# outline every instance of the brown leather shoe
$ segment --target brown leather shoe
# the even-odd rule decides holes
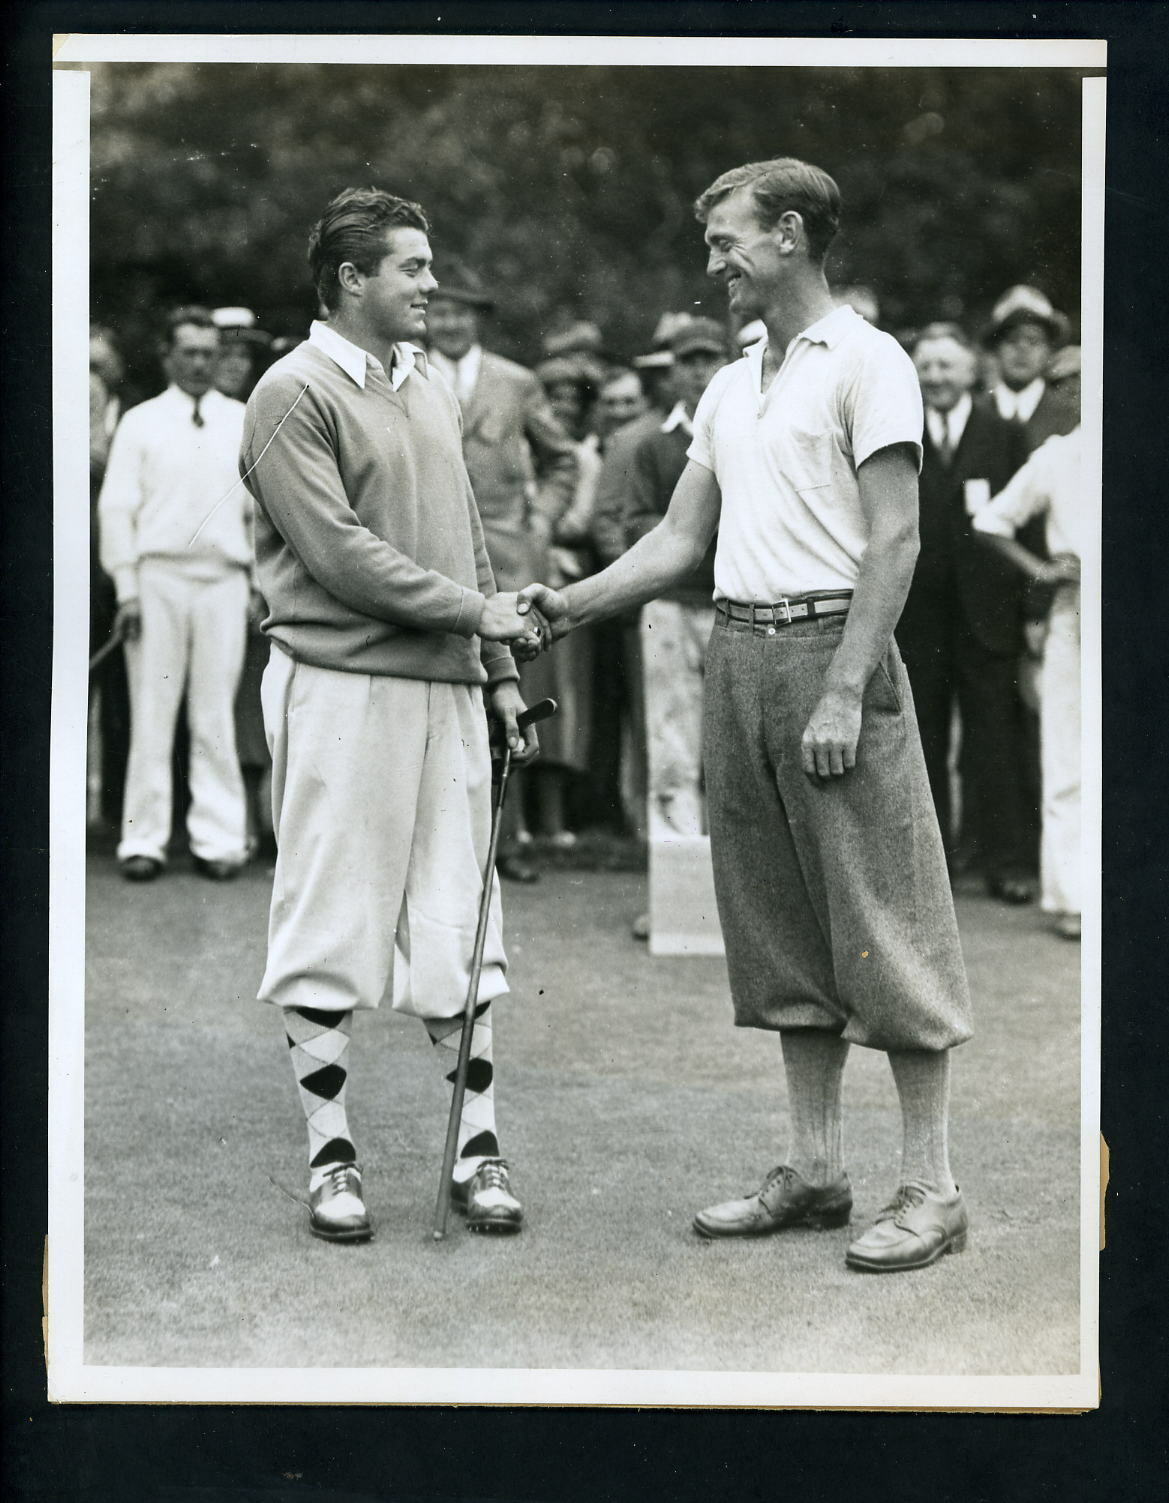
[[[920,1183],[911,1181],[900,1187],[893,1201],[880,1212],[873,1226],[849,1246],[846,1253],[846,1266],[862,1271],[877,1272],[912,1270],[928,1266],[947,1253],[957,1253],[966,1249],[968,1218],[961,1192],[956,1189],[953,1197],[943,1197]]]
[[[795,1227],[806,1227],[819,1230],[845,1225],[849,1220],[852,1204],[851,1186],[846,1174],[827,1187],[810,1187],[796,1171],[784,1164],[770,1171],[759,1191],[748,1197],[728,1201],[702,1210],[694,1217],[693,1228],[705,1238],[760,1236]]]
[[[332,1166],[327,1172],[321,1185],[309,1195],[310,1229],[312,1234],[325,1240],[352,1243],[368,1241],[372,1238],[373,1231],[362,1196],[361,1172],[358,1164],[346,1163]]]

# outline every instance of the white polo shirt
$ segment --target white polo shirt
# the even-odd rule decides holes
[[[762,391],[762,366],[766,340],[748,348],[743,358],[719,370],[697,407],[688,457],[714,472],[723,495],[715,564],[715,597],[762,604],[810,592],[853,588],[869,535],[857,483],[857,468],[879,450],[902,442],[913,446],[920,469],[924,410],[914,363],[894,339],[842,305],[793,338],[767,391]]]

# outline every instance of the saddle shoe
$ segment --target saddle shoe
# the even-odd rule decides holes
[[[466,1217],[468,1230],[481,1233],[516,1233],[522,1228],[523,1210],[510,1185],[508,1164],[501,1159],[485,1159],[467,1182],[452,1181],[451,1205]]]
[[[758,1192],[753,1195],[711,1206],[699,1212],[693,1220],[693,1229],[706,1239],[761,1236],[792,1228],[803,1227],[819,1230],[847,1225],[851,1214],[852,1197],[849,1179],[845,1174],[826,1187],[811,1187],[787,1164],[770,1170]]]
[[[363,1199],[360,1167],[353,1163],[340,1163],[327,1169],[319,1186],[309,1194],[310,1230],[313,1235],[328,1241],[354,1243],[367,1241],[372,1238],[373,1230]]]

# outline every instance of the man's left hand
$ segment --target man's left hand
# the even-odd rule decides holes
[[[535,759],[539,752],[538,736],[534,725],[529,725],[521,732],[517,726],[517,717],[525,711],[526,706],[518,685],[514,680],[506,680],[496,685],[489,692],[492,713],[499,720],[504,738],[512,753],[512,765],[517,767],[526,765]]]
[[[856,751],[861,728],[862,712],[861,696],[840,690],[829,690],[824,693],[813,711],[803,735],[801,745],[803,768],[808,777],[820,778],[839,777],[856,765]]]

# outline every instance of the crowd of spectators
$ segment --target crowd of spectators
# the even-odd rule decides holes
[[[992,896],[1009,904],[1033,901],[1042,867],[1042,902],[1064,935],[1078,936],[1078,555],[1087,503],[1078,481],[1079,361],[1067,322],[1037,288],[1006,290],[979,331],[941,320],[898,335],[915,359],[925,406],[918,565],[897,636],[911,682],[933,794],[953,876],[976,872]],[[118,859],[128,880],[158,877],[184,829],[197,870],[226,881],[270,842],[260,684],[266,653],[248,543],[248,492],[236,482],[242,405],[264,368],[297,339],[273,340],[248,308],[186,308],[169,315],[160,351],[164,388],[156,394],[128,389],[115,331],[91,329],[91,637],[90,822],[119,829]],[[441,265],[428,312],[428,358],[462,406],[465,454],[499,588],[513,590],[537,579],[559,587],[607,565],[661,519],[685,462],[694,409],[716,370],[766,332],[665,310],[648,349],[629,362],[616,358],[596,323],[565,318],[548,332],[531,370],[491,351],[495,296],[466,266]],[[516,882],[538,881],[542,851],[571,849],[585,831],[656,840],[705,832],[701,746],[703,659],[712,620],[713,548],[689,582],[629,618],[582,632],[522,669],[527,697],[554,696],[560,712],[542,731],[542,755],[510,799],[499,871]],[[843,288],[837,297],[876,324],[881,310],[872,289]]]

